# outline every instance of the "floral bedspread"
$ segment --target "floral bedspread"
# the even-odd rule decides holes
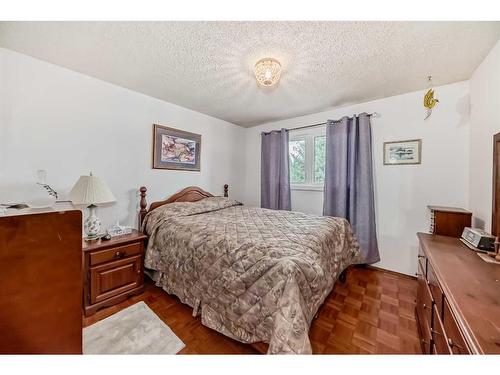
[[[145,266],[154,272],[154,279],[166,292],[177,295],[181,301],[193,307],[195,315],[200,311],[203,324],[232,338],[247,343],[263,341],[269,343],[269,353],[311,353],[308,331],[312,320],[342,271],[349,265],[363,262],[358,245],[348,222],[344,219],[244,206],[231,198],[211,197],[196,202],[167,204],[152,211],[146,216],[143,229],[150,237],[145,257]]]

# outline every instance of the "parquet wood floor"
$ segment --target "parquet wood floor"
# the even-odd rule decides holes
[[[350,268],[345,284],[339,281],[319,311],[317,317],[311,325],[310,334],[314,354],[421,354],[414,312],[417,284],[416,280],[409,277],[373,268]],[[145,293],[135,296],[115,306],[98,311],[95,315],[83,319],[84,326],[88,326],[137,302],[144,301],[176,334],[186,345],[180,354],[255,354],[266,350],[266,344],[249,345],[238,342],[216,332],[202,325],[199,317],[194,318],[190,307],[181,303],[176,297],[170,295],[147,281]]]

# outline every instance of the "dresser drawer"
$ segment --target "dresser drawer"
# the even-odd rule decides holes
[[[108,249],[97,251],[90,253],[90,265],[92,266],[103,263],[107,262],[121,259],[127,257],[136,255],[141,254],[142,248],[142,243],[133,243],[131,244],[125,245]]]
[[[419,271],[417,272],[421,273],[424,278],[427,278],[427,261],[425,257],[420,257],[420,255],[418,261]]]
[[[422,248],[422,247],[419,246],[418,251],[418,256],[417,254],[418,260],[418,264],[423,268],[421,269],[423,272],[423,276],[426,277],[427,265],[427,258]]]
[[[448,344],[450,347],[453,354],[470,354],[464,338],[449,305],[449,304],[445,297],[443,307],[443,323],[448,339]]]
[[[427,266],[427,277],[429,288],[431,292],[434,301],[436,305],[437,309],[438,316],[442,319],[443,303],[444,295],[442,290],[439,284],[435,273],[433,268],[430,262]]]
[[[442,322],[437,309],[437,305],[434,305],[434,312],[433,321],[432,336],[435,349],[433,353],[436,354],[452,354],[451,350],[448,344],[448,339]]]
[[[431,351],[431,337],[432,311],[433,303],[431,294],[428,287],[427,281],[423,275],[422,265],[419,265],[418,279],[417,300],[416,309],[420,333],[422,338],[421,341],[423,352],[428,355]]]
[[[433,348],[434,345],[431,336],[430,328],[426,326],[425,329],[421,330],[421,338],[420,340],[422,352],[424,354],[431,354],[435,352]]]
[[[425,316],[430,326],[432,319],[432,314],[433,300],[432,295],[429,289],[427,280],[424,278],[418,278],[418,284],[417,299],[421,302],[423,311],[425,311]]]

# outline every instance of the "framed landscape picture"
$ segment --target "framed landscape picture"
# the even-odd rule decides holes
[[[384,142],[384,165],[391,165],[414,164],[421,164],[421,139],[414,139],[416,140],[411,140],[388,142]]]
[[[160,169],[183,170],[194,171],[200,171],[201,139],[201,135],[155,124],[153,126],[153,169]]]

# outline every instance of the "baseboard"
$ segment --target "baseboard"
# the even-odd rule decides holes
[[[418,278],[415,276],[405,274],[395,271],[390,270],[375,266],[371,265],[368,265],[365,267],[370,268],[380,271],[395,275],[409,278],[415,280]]]

